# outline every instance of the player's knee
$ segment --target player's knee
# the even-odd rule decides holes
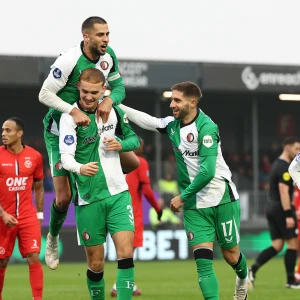
[[[6,268],[9,260],[9,258],[3,258],[5,259],[0,259],[0,268]]]
[[[236,263],[240,256],[240,253],[239,248],[233,247],[235,248],[229,249],[222,249],[222,251],[223,257],[228,264],[232,265]]]
[[[90,280],[94,282],[98,282],[102,280],[104,273],[103,269],[102,271],[97,271],[95,270],[93,271],[89,269],[87,271],[87,276]]]
[[[55,207],[60,211],[66,211],[68,208],[71,201],[71,196],[63,195],[56,194],[56,199],[54,200],[55,202]]]
[[[118,261],[118,269],[129,269],[134,267],[133,258],[132,257],[130,258],[119,259]]]
[[[101,272],[104,268],[104,260],[94,260],[88,263],[89,267],[89,268],[95,272]]]
[[[31,253],[29,253],[25,256],[27,257],[27,261],[29,265],[37,263],[41,260],[39,258],[39,253],[33,252]]]
[[[121,258],[121,259],[133,257],[133,247],[131,246],[127,246],[125,247],[120,248],[122,249],[117,249],[117,255],[118,259]]]

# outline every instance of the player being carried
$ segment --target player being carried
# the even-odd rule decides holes
[[[51,108],[43,120],[44,126],[44,138],[48,154],[49,160],[56,196],[51,207],[49,230],[47,237],[46,253],[45,258],[47,264],[50,269],[56,269],[59,263],[58,248],[58,243],[59,233],[67,214],[68,207],[71,201],[71,197],[70,184],[68,178],[69,172],[63,169],[60,159],[59,148],[59,129],[61,114],[64,113],[70,114],[77,126],[86,126],[91,122],[90,117],[72,105],[79,99],[79,93],[77,88],[77,84],[81,72],[88,68],[96,68],[102,71],[111,88],[111,92],[110,97],[106,97],[98,106],[97,111],[99,116],[106,122],[112,106],[120,103],[125,98],[125,89],[123,80],[119,72],[117,58],[113,50],[108,46],[109,40],[109,29],[106,21],[99,17],[90,17],[82,23],[82,30],[83,40],[80,44],[59,56],[51,67],[51,70],[41,89],[39,96],[39,101]],[[129,172],[139,166],[139,162],[133,152],[123,152],[120,157],[123,170]]]

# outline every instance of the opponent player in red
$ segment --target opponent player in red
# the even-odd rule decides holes
[[[29,267],[29,275],[33,298],[33,300],[41,300],[43,289],[43,272],[39,257],[41,242],[41,224],[43,217],[44,194],[43,181],[43,162],[41,154],[32,148],[28,146],[23,145],[21,140],[24,132],[24,124],[19,118],[13,117],[4,122],[2,129],[2,140],[3,146],[0,146],[0,300],[2,300],[2,292],[6,268],[13,251],[16,239],[18,237],[19,250],[24,259],[26,256]],[[32,202],[32,187],[34,188],[35,208]]]
[[[293,199],[296,213],[298,220],[298,265],[295,274],[295,280],[299,281],[300,283],[300,189],[295,185],[294,197]]]
[[[142,195],[144,195],[147,200],[153,207],[156,211],[158,216],[158,220],[160,220],[162,215],[162,210],[158,204],[155,198],[154,193],[152,189],[149,174],[149,167],[148,163],[145,158],[142,157],[144,144],[143,138],[139,137],[140,147],[134,151],[138,158],[140,163],[138,168],[126,175],[126,181],[128,185],[130,194],[132,199],[132,203],[134,216],[135,229],[134,238],[134,249],[143,246],[143,233],[144,229],[143,218]],[[133,296],[141,295],[141,291],[137,287],[135,283],[133,291]],[[114,284],[111,294],[112,298],[117,296],[116,284]]]

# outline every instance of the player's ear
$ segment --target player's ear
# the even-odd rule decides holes
[[[89,40],[89,38],[87,34],[85,32],[83,35],[84,42],[88,42]]]
[[[80,89],[80,81],[78,81],[76,85],[78,89],[79,91]]]

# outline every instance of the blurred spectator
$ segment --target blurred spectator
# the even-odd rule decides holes
[[[45,168],[44,183],[44,190],[47,192],[54,192],[54,187],[50,168],[48,166]]]
[[[164,198],[167,203],[174,197],[179,195],[179,190],[177,181],[174,179],[171,173],[165,173],[165,177],[161,179],[158,180],[158,184],[160,195]]]
[[[271,145],[270,149],[267,152],[267,154],[269,158],[271,165],[277,158],[278,157],[279,157],[282,151],[282,149],[280,145],[278,143],[274,142]]]
[[[157,213],[153,207],[149,210],[149,218],[151,225],[154,230],[161,229],[165,229],[170,228],[179,227],[182,223],[181,219],[173,212],[171,210],[166,204],[163,198],[159,198],[158,200],[158,204],[162,210],[163,212],[160,222],[159,220],[158,222]]]
[[[170,153],[169,153],[163,163],[163,174],[170,174],[174,179],[177,178],[177,170],[176,165],[175,156],[172,152]]]

